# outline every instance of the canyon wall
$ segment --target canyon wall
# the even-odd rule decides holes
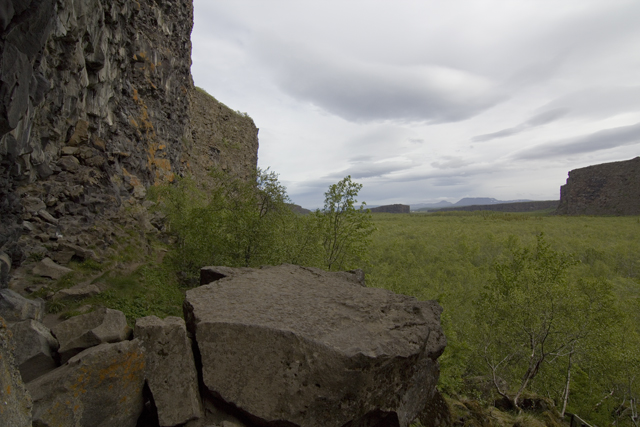
[[[160,1],[154,0],[10,0],[0,5],[0,216],[0,252],[5,252],[16,266],[34,252],[39,257],[62,236],[72,243],[99,251],[109,246],[111,230],[101,226],[117,220],[118,212],[124,207],[138,205],[144,200],[148,186],[169,182],[184,174],[206,175],[211,168],[218,167],[240,177],[249,177],[257,162],[257,128],[249,117],[234,111],[194,88],[190,72],[193,7],[191,0]]]
[[[595,165],[570,171],[566,184],[561,187],[561,201],[555,213],[565,215],[640,215],[640,156],[630,160]]]

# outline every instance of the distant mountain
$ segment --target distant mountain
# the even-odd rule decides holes
[[[440,209],[457,208],[469,206],[480,206],[515,203],[530,202],[531,200],[524,199],[504,201],[486,197],[466,197],[468,198],[463,198],[454,204],[444,201],[432,204],[419,204],[411,205],[411,211],[427,211]]]
[[[502,203],[506,203],[507,202],[500,201],[494,198],[482,197],[476,197],[472,198],[466,197],[468,198],[463,198],[457,202],[452,206],[459,206],[482,205],[486,205]]]

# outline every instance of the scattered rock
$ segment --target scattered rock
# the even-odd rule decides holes
[[[62,300],[79,300],[84,299],[100,294],[101,292],[99,288],[95,285],[92,284],[88,285],[75,286],[67,289],[63,289],[59,291],[51,298],[55,301]]]
[[[188,291],[184,305],[188,328],[195,335],[202,362],[203,382],[209,391],[261,423],[279,422],[302,426],[374,425],[380,421],[390,426],[407,426],[433,397],[439,373],[437,360],[446,345],[440,322],[441,307],[433,301],[422,301],[380,289],[361,287],[356,278],[348,280],[343,273],[330,273],[317,269],[283,265],[276,267],[269,267],[222,279]]]
[[[86,350],[72,358],[64,365],[30,382],[27,386],[33,398],[33,417],[34,425],[52,426],[66,426],[135,427],[143,406],[143,392],[145,363],[143,350],[138,339],[112,344],[103,344]]]
[[[94,311],[89,313],[73,317],[53,327],[52,332],[57,339],[60,345],[59,352],[62,364],[85,349],[104,343],[113,343],[125,340],[129,336],[131,331],[127,325],[125,315],[120,311],[100,307]]]
[[[89,249],[84,248],[78,245],[73,244],[69,242],[63,242],[65,241],[59,243],[58,248],[59,250],[64,251],[72,252],[73,256],[77,257],[81,261],[85,261],[89,259],[98,260],[98,258],[95,253],[95,252]]]
[[[9,282],[9,273],[11,269],[11,264],[12,266],[11,260],[9,256],[3,252],[0,252],[0,289],[6,288]]]
[[[19,427],[31,427],[31,418],[32,399],[24,384],[15,362],[13,335],[7,326],[4,319],[0,316],[0,385],[0,420],[4,426]]]
[[[46,208],[46,204],[40,199],[36,197],[27,197],[22,200],[23,207],[25,211],[31,214],[35,214],[39,211]]]
[[[42,209],[38,211],[38,216],[47,222],[54,225],[58,224],[58,220],[51,215],[46,209]]]
[[[437,390],[432,400],[429,401],[417,418],[424,427],[447,427],[452,426],[451,413],[448,405],[445,399]]]
[[[55,280],[59,279],[65,275],[69,273],[73,272],[73,270],[66,267],[61,266],[57,264],[52,260],[47,257],[35,265],[32,271],[33,274],[43,277],[47,277]]]
[[[135,325],[134,336],[141,341],[145,350],[146,364],[146,370],[145,377],[157,408],[158,419],[161,426],[172,426],[184,423],[202,416],[196,369],[191,346],[191,342],[188,338],[184,320],[177,317],[168,317],[162,320],[155,316],[149,316],[137,320]]]
[[[206,285],[215,281],[228,277],[233,277],[252,272],[254,269],[243,267],[237,268],[222,266],[209,266],[201,268],[200,273],[200,285]]]
[[[58,342],[51,334],[50,330],[41,323],[33,320],[26,320],[26,321],[14,323],[9,326],[14,335],[16,347],[16,362],[18,366],[24,382],[27,383],[36,378],[56,368],[57,366],[53,356],[58,347]]]
[[[64,170],[72,173],[77,171],[80,167],[80,162],[76,157],[69,155],[65,155],[58,160],[57,164],[60,168]]]
[[[45,311],[45,304],[43,300],[39,299],[26,299],[16,292],[10,289],[2,289],[0,292],[0,314],[6,321],[13,322],[18,322],[31,319],[39,321],[42,321]]]

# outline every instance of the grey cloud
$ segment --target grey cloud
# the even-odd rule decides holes
[[[638,144],[640,143],[640,122],[633,125],[602,130],[594,133],[578,137],[537,146],[523,151],[516,155],[514,159],[533,160],[542,159],[586,153],[614,148],[620,146]]]
[[[544,111],[534,116],[522,123],[514,127],[501,130],[497,132],[486,134],[476,136],[472,138],[472,141],[477,142],[482,142],[490,140],[514,135],[535,127],[539,127],[557,120],[567,114],[569,110],[566,108],[560,107],[545,111]]]
[[[604,118],[627,112],[640,111],[640,86],[611,86],[609,87],[598,87],[585,89],[573,92],[558,98],[540,108],[541,111],[560,108],[567,108],[571,110],[571,116]]]
[[[461,121],[472,117],[497,104],[506,98],[493,83],[482,77],[460,70],[436,66],[399,66],[359,61],[349,57],[340,57],[331,52],[309,52],[309,47],[292,46],[271,40],[263,41],[258,49],[264,61],[272,67],[282,90],[295,98],[310,102],[331,113],[353,122],[365,122],[391,120],[409,122],[441,123]]]
[[[324,177],[327,178],[341,179],[349,174],[353,179],[357,179],[377,177],[398,171],[410,169],[416,165],[410,162],[395,161],[385,162],[368,162],[357,162],[347,169],[342,171],[329,174]]]
[[[469,165],[469,162],[463,159],[464,158],[456,157],[446,156],[442,158],[445,161],[440,161],[431,163],[431,166],[438,169],[455,169],[463,167]]]

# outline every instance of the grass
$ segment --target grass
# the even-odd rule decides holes
[[[635,323],[636,331],[640,328],[640,217],[602,217],[582,216],[572,217],[548,215],[544,212],[518,213],[452,211],[427,214],[377,214],[372,217],[377,231],[373,234],[366,280],[368,286],[385,288],[421,299],[436,299],[443,307],[442,322],[448,341],[447,349],[440,358],[441,370],[439,388],[448,395],[473,399],[479,398],[465,384],[465,376],[473,356],[468,345],[475,307],[474,302],[485,285],[495,278],[494,265],[508,258],[512,247],[532,247],[541,232],[553,250],[573,255],[580,262],[569,270],[571,281],[583,278],[599,278],[611,283],[620,308],[628,313]],[[495,425],[531,426],[546,425],[551,426],[558,422],[539,414],[533,419],[522,416],[499,421]],[[481,420],[469,416],[457,425],[494,425],[493,421]],[[592,421],[605,425],[611,421],[605,413],[601,419]],[[595,383],[591,377],[590,388],[595,391]]]

